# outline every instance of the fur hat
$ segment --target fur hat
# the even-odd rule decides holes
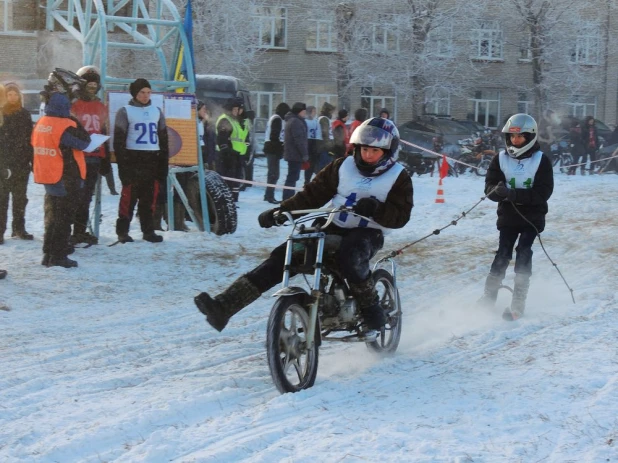
[[[17,94],[21,96],[21,90],[16,82],[10,82],[5,84],[4,85],[5,89],[5,93],[12,91],[16,92]]]
[[[139,78],[130,84],[129,90],[133,98],[135,98],[140,91],[144,88],[151,88],[151,86],[147,79]]]
[[[305,103],[299,102],[297,102],[293,104],[291,111],[293,114],[297,115],[302,111],[307,109],[307,107]]]

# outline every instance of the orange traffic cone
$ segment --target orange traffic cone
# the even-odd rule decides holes
[[[444,194],[442,184],[442,178],[440,178],[439,181],[439,185],[437,191],[437,196],[435,200],[435,203],[445,203]]]

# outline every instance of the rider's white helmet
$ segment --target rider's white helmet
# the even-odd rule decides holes
[[[520,113],[512,116],[508,119],[501,132],[505,134],[506,151],[512,158],[518,158],[532,148],[537,141],[538,128],[535,120],[527,114]],[[523,133],[526,143],[520,147],[512,146],[509,134],[513,133]]]

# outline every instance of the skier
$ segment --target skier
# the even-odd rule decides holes
[[[396,162],[399,145],[399,132],[391,121],[373,117],[361,125],[355,132],[351,141],[355,146],[354,155],[337,159],[324,168],[302,191],[281,203],[280,208],[266,210],[257,218],[261,227],[269,228],[276,224],[274,214],[280,210],[300,210],[320,207],[330,202],[335,206],[352,205],[355,212],[372,220],[367,221],[351,214],[336,218],[325,232],[343,236],[338,256],[338,267],[350,285],[350,289],[357,302],[367,330],[379,330],[386,322],[386,317],[378,302],[378,296],[372,279],[369,261],[384,244],[383,231],[404,227],[409,220],[413,203],[413,191],[411,178],[403,166]],[[286,251],[286,242],[273,250],[268,259],[254,269],[239,278],[229,287],[214,298],[204,292],[194,298],[196,305],[215,329],[222,331],[232,316],[254,301],[263,293],[281,281]]]
[[[503,318],[514,321],[523,315],[532,271],[532,245],[538,233],[543,232],[545,225],[545,217],[548,211],[547,201],[551,196],[554,187],[552,164],[549,158],[541,152],[537,137],[537,125],[535,120],[527,114],[515,114],[508,119],[502,131],[505,135],[506,149],[493,158],[488,169],[485,185],[485,192],[492,201],[498,202],[497,215],[497,227],[500,233],[498,250],[491,266],[490,272],[486,279],[484,293],[479,302],[482,306],[493,307],[496,301],[498,292],[510,261],[517,240],[515,271],[515,280],[511,306],[504,311]]]

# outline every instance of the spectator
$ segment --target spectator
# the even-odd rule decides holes
[[[326,101],[322,107],[318,120],[322,137],[318,144],[318,150],[320,157],[319,165],[317,171],[321,170],[333,160],[333,152],[332,154],[334,139],[331,126],[332,112],[334,111],[335,107]]]
[[[245,141],[244,130],[241,126],[238,120],[239,112],[242,105],[235,97],[227,101],[223,108],[224,112],[218,119],[216,125],[216,145],[218,153],[217,160],[217,168],[220,175],[230,178],[240,178],[242,166],[241,158],[246,152],[247,148]],[[239,198],[240,184],[233,180],[225,180],[232,192],[234,202],[237,203]]]
[[[119,175],[122,183],[122,191],[119,206],[119,216],[115,225],[119,243],[133,242],[133,238],[128,234],[136,204],[144,240],[154,243],[163,242],[163,237],[155,233],[154,209],[161,187],[167,181],[169,149],[166,122],[161,109],[152,105],[150,84],[147,79],[137,78],[129,87],[132,98],[128,104],[120,108],[116,115],[114,131],[114,151],[117,159]]]
[[[80,190],[86,177],[86,164],[83,150],[90,144],[90,135],[70,113],[71,101],[83,88],[85,81],[75,74],[64,69],[56,68],[49,76],[44,95],[45,104],[45,115],[38,120],[33,130],[31,141],[34,153],[33,160],[34,182],[45,185],[44,214],[45,230],[43,244],[43,256],[42,265],[68,268],[77,267],[79,263],[67,257],[71,251],[69,240],[73,209],[77,197],[81,194]]]
[[[202,154],[202,161],[203,159],[205,169],[214,170],[216,169],[216,138],[214,125],[211,118],[212,116],[210,109],[203,102],[202,105],[199,109],[198,114],[203,130],[203,135],[202,139],[203,143]]]
[[[89,209],[96,185],[100,175],[105,176],[110,172],[110,156],[108,144],[106,143],[91,153],[85,153],[86,167],[86,180],[74,207],[73,233],[71,239],[71,244],[85,243],[91,245],[98,243],[98,238],[86,231],[89,221]],[[93,66],[86,66],[78,69],[77,74],[86,81],[85,88],[78,96],[78,100],[73,103],[71,111],[89,134],[107,134],[106,122],[108,118],[108,109],[96,95],[101,88],[99,70]]]
[[[315,106],[307,106],[307,117],[305,121],[307,125],[308,133],[308,141],[309,165],[307,169],[305,169],[305,184],[309,183],[314,172],[317,173],[317,169],[319,165],[320,154],[318,150],[318,144],[322,137],[319,121],[315,118],[317,110]]]
[[[284,159],[288,164],[288,172],[284,186],[295,187],[300,175],[301,168],[303,163],[309,161],[307,126],[305,122],[306,112],[306,103],[298,102],[293,105],[291,110],[285,117],[284,150]],[[294,195],[294,190],[288,189],[283,190],[283,201]]]
[[[346,124],[348,119],[348,111],[344,109],[339,110],[337,119],[332,124],[332,129],[334,141],[333,148],[334,158],[336,159],[345,156],[348,148],[350,137],[348,128]]]
[[[559,125],[559,119],[554,111],[548,109],[543,114],[543,116],[539,122],[538,127],[538,141],[542,152],[549,156],[551,152],[551,145],[555,140],[554,127]]]
[[[583,144],[581,125],[578,120],[572,120],[569,132],[569,142],[570,150],[574,164],[582,163],[581,168],[581,174],[584,175],[585,165],[586,160],[584,142]],[[573,176],[576,172],[576,167],[574,166],[569,169],[568,174]]]
[[[380,118],[385,119],[390,119],[390,113],[386,108],[382,108],[380,111]]]
[[[280,161],[283,156],[283,147],[285,127],[284,124],[284,119],[290,108],[288,104],[282,102],[277,105],[275,112],[270,118],[267,124],[265,134],[264,152],[267,160],[267,183],[271,185],[275,185],[279,179],[280,173]],[[274,204],[278,204],[281,202],[276,200],[274,195],[275,187],[267,187],[265,191],[264,201]]]
[[[584,146],[584,157],[583,162],[587,161],[588,155],[590,159],[590,164],[589,173],[590,175],[594,174],[597,167],[595,162],[597,158],[597,153],[599,149],[599,143],[598,132],[596,126],[594,116],[587,116],[585,119],[582,135]]]
[[[354,121],[350,125],[349,129],[350,139],[356,128],[360,125],[366,120],[368,116],[368,112],[366,108],[358,108],[354,114]],[[352,154],[354,148],[352,144],[348,144],[347,154]]]
[[[12,196],[12,236],[24,240],[32,240],[33,236],[25,230],[25,212],[28,201],[27,194],[27,189],[33,158],[33,151],[31,140],[33,125],[30,112],[23,107],[22,95],[18,86],[14,82],[5,85],[6,97],[6,103],[2,109],[3,117],[3,123],[0,127],[0,244],[4,243],[4,232],[6,231],[9,202],[9,196]]]

